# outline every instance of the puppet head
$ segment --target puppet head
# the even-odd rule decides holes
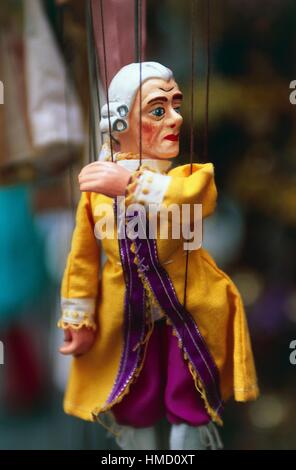
[[[113,136],[119,143],[121,152],[140,153],[140,139],[142,143],[142,157],[162,159],[176,157],[179,152],[179,131],[183,120],[180,114],[180,107],[182,96],[170,70],[162,65],[155,62],[143,62],[140,69],[140,63],[130,64],[122,68],[113,79],[109,88],[109,104],[111,131]],[[109,132],[108,107],[106,103],[102,109],[102,118],[100,124],[102,132]]]

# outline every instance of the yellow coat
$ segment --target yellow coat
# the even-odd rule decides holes
[[[119,367],[123,343],[123,321],[125,285],[116,238],[101,240],[107,259],[102,271],[100,265],[100,249],[94,234],[94,226],[101,216],[95,215],[97,205],[103,203],[112,205],[112,199],[96,193],[83,193],[78,207],[76,224],[69,256],[62,284],[62,297],[68,299],[96,299],[95,315],[97,326],[97,334],[95,344],[89,352],[81,357],[73,358],[69,381],[64,402],[64,409],[68,413],[86,420],[94,421],[99,413],[106,410],[106,401],[112,389]],[[233,395],[236,401],[248,401],[256,398],[258,394],[256,375],[248,328],[241,299],[236,287],[227,275],[219,269],[205,249],[190,251],[187,292],[187,309],[194,319],[210,351],[219,371],[221,394],[224,401]],[[214,212],[217,197],[212,164],[194,164],[190,175],[190,165],[180,166],[170,171],[168,175],[172,177],[163,201],[163,205],[190,203],[202,203],[203,218]],[[164,240],[158,239],[157,245],[160,262],[173,261],[165,266],[175,288],[179,301],[183,301],[185,266],[185,260],[182,240]],[[85,312],[85,324],[89,323],[89,312]]]

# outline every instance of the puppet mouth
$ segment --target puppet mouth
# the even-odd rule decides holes
[[[172,134],[171,134],[166,136],[165,135],[164,139],[172,141],[178,141],[179,139],[179,134],[176,135]]]

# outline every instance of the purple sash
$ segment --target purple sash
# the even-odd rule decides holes
[[[145,307],[145,291],[142,283],[138,275],[137,268],[133,261],[134,256],[130,249],[131,241],[127,238],[120,240],[120,252],[126,287],[124,305],[124,347],[122,352],[120,365],[116,380],[107,402],[109,404],[115,400],[120,395],[132,378],[139,364],[141,358],[142,350],[138,345],[141,344],[146,334]]]
[[[113,402],[122,392],[130,381],[138,367],[140,362],[143,348],[135,347],[142,342],[145,336],[147,327],[145,319],[145,289],[140,277],[142,276],[165,314],[172,324],[192,367],[203,387],[207,401],[212,410],[220,417],[223,410],[223,406],[220,394],[219,379],[219,373],[215,363],[195,322],[190,314],[178,300],[174,287],[166,271],[160,264],[157,253],[156,239],[141,239],[137,238],[132,241],[127,236],[119,241],[121,259],[126,285],[124,316],[124,344],[119,371],[112,391],[108,399],[108,403]],[[133,243],[136,254],[131,250]],[[138,264],[135,263],[135,256],[137,256]]]

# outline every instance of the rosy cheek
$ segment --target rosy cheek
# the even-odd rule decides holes
[[[154,123],[143,122],[142,125],[142,137],[145,144],[150,145],[154,140],[158,130],[158,126],[153,124]]]

